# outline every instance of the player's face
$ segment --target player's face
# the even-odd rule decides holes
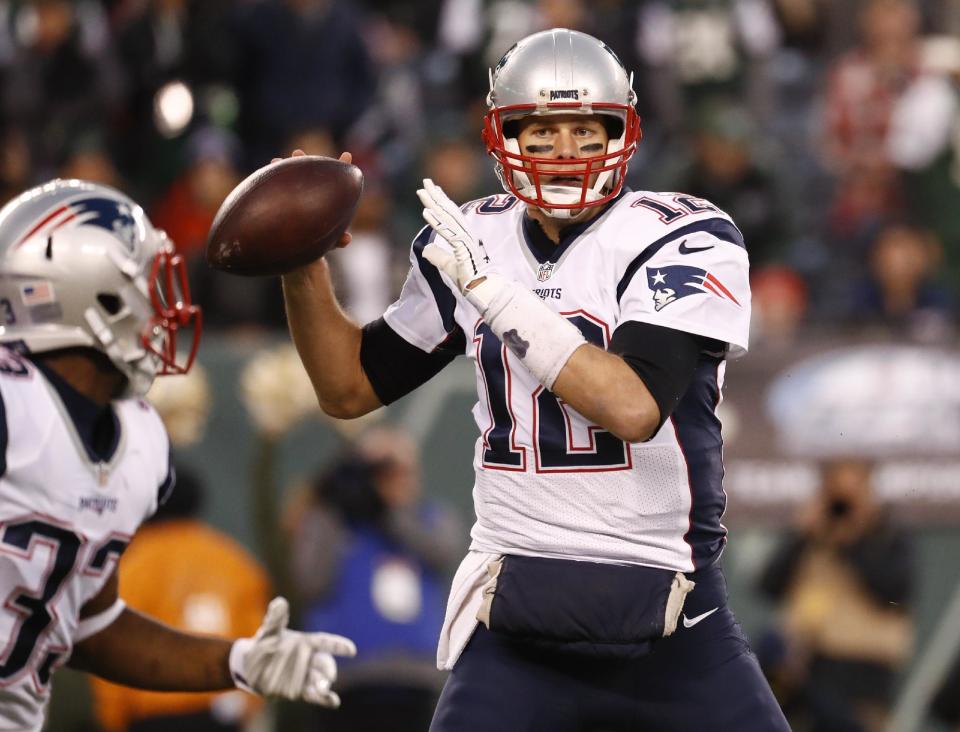
[[[557,163],[539,164],[540,180],[544,184],[569,186],[579,188],[583,185],[583,165],[564,165],[562,161],[595,157],[606,153],[609,136],[605,127],[597,116],[572,115],[528,116],[520,121],[518,141],[522,155],[545,160],[557,160]],[[598,174],[593,173],[588,184],[592,186],[595,182]]]

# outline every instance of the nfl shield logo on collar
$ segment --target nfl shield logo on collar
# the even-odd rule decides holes
[[[538,276],[538,281],[543,282],[549,279],[553,272],[555,265],[553,262],[546,262],[539,265]]]

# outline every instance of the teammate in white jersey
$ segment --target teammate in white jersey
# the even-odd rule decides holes
[[[431,727],[434,732],[551,730],[780,730],[789,728],[730,610],[718,561],[725,539],[720,426],[717,417],[726,358],[746,352],[750,310],[747,254],[741,234],[727,215],[706,201],[678,193],[631,192],[623,188],[625,169],[641,138],[631,80],[610,48],[586,34],[557,28],[522,39],[492,70],[484,137],[506,192],[458,207],[428,180],[419,192],[428,225],[415,239],[404,291],[382,318],[359,329],[338,309],[323,260],[284,277],[285,302],[293,336],[325,411],[337,417],[355,417],[404,396],[461,354],[476,364],[475,522],[471,547],[454,580],[438,651],[439,666],[452,670]]]
[[[55,180],[26,192],[0,210],[0,442],[0,655],[0,730],[41,730],[53,672],[65,663],[122,684],[156,690],[208,691],[233,687],[336,707],[334,654],[354,654],[352,641],[332,635],[287,630],[287,603],[281,598],[274,599],[256,636],[243,639],[222,639],[181,633],[127,607],[119,597],[116,565],[140,524],[154,512],[175,484],[167,436],[158,414],[142,398],[157,375],[187,372],[195,356],[200,329],[200,310],[190,302],[183,262],[163,233],[154,229],[138,204],[111,188],[76,180]],[[177,359],[178,339],[188,355]]]

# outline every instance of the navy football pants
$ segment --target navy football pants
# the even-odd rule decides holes
[[[732,612],[727,608],[725,580],[718,567],[689,575],[698,584],[685,600],[684,615],[690,620],[719,606],[718,610],[687,629],[681,620],[674,635],[657,641],[650,654],[639,658],[602,658],[547,649],[493,633],[479,626],[454,668],[440,698],[429,732],[770,732],[790,729]]]

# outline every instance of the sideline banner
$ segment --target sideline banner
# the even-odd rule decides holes
[[[745,359],[728,364],[724,400],[718,410],[724,425],[726,488],[729,498],[728,515],[733,521],[758,520],[768,523],[789,522],[797,507],[811,496],[819,484],[819,464],[832,458],[865,458],[874,465],[873,482],[877,496],[891,507],[896,520],[912,524],[955,524],[960,522],[960,349],[825,334],[800,337],[793,346],[753,349]]]

